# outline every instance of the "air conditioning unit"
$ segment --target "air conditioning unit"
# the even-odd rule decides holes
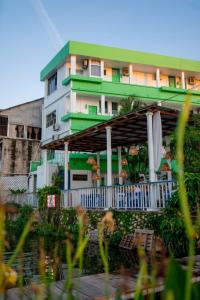
[[[195,77],[191,76],[193,77],[189,77],[188,79],[188,83],[191,85],[195,85],[196,81]]]
[[[52,140],[55,140],[53,141],[58,140],[59,136],[58,134],[53,134],[52,136]]]
[[[84,59],[82,62],[83,69],[87,69],[89,64],[89,60],[88,59]]]
[[[125,67],[122,69],[122,72],[123,76],[129,76],[129,68]]]
[[[53,126],[53,130],[55,131],[59,131],[60,129],[60,125],[57,123],[56,122]]]

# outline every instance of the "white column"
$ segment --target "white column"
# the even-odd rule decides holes
[[[89,59],[89,63],[88,68],[89,77],[91,77],[91,59]]]
[[[101,60],[101,77],[103,80],[104,76],[104,62],[105,61]]]
[[[132,84],[133,82],[133,66],[131,65],[129,65],[129,83]]]
[[[48,163],[47,156],[48,152],[47,149],[44,149],[43,152],[43,157],[44,171],[44,186],[47,186],[48,184]]]
[[[101,173],[100,168],[100,152],[98,152],[97,155],[97,164],[99,167],[99,169],[97,170],[97,174],[99,177]],[[102,180],[97,180],[97,187],[100,187],[101,181]]]
[[[185,80],[185,72],[181,72],[181,87],[182,89],[186,89]]]
[[[147,125],[148,143],[148,149],[149,167],[149,180],[150,182],[154,182],[155,180],[155,174],[154,161],[153,138],[153,121],[152,123],[153,117],[153,113],[151,112],[149,112],[145,115],[147,115]]]
[[[105,95],[101,95],[101,114],[104,115],[105,115]]]
[[[76,112],[77,108],[76,110],[77,104],[76,103],[77,101],[76,92],[74,92],[71,88],[70,95],[70,112]]]
[[[119,185],[122,185],[123,183],[123,179],[124,178],[120,177],[121,170],[122,172],[121,158],[121,147],[118,147],[118,171],[119,181]]]
[[[64,190],[68,190],[68,171],[69,157],[69,153],[68,148],[69,144],[70,143],[66,142],[64,144]]]
[[[107,149],[107,186],[112,186],[112,154],[111,137],[111,127],[109,126],[107,127],[106,128],[106,133]]]
[[[72,55],[70,58],[70,73],[71,75],[75,75],[76,73],[76,56]]]
[[[158,67],[156,70],[156,87],[160,87],[161,86],[160,77],[160,70]]]

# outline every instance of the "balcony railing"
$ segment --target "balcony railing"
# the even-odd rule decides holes
[[[171,198],[173,191],[175,183],[171,181],[159,181],[161,182],[146,183],[142,183],[130,185],[116,186],[108,187],[86,188],[69,190],[62,193],[62,206],[68,208],[75,207],[79,205],[87,209],[106,209],[110,208],[117,209],[130,210],[134,209],[145,210],[155,210],[160,209],[165,207],[167,202]]]

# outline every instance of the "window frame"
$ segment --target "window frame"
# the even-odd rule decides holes
[[[54,73],[48,78],[47,83],[47,96],[51,95],[53,92],[57,90],[57,71]],[[55,83],[53,86],[53,82],[55,81]]]
[[[47,114],[46,117],[46,128],[48,128],[54,125],[55,123],[56,125],[57,117],[56,110],[52,111],[52,112]],[[50,120],[48,120],[48,116],[49,118],[51,116]],[[55,117],[53,116],[55,113]]]
[[[100,76],[101,78],[101,62],[97,60],[91,60],[90,65],[90,76],[99,78]],[[92,67],[98,67],[99,69],[99,75],[93,75],[92,72]]]

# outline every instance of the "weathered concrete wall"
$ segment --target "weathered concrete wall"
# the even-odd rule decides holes
[[[3,141],[2,162],[1,175],[7,174],[28,174],[29,170],[29,165],[31,160],[39,160],[40,158],[40,142],[32,140],[17,139],[13,139],[5,138],[4,137]]]
[[[8,123],[11,124],[21,124],[27,126],[40,127],[41,129],[42,125],[42,110],[43,98],[40,99],[36,101],[34,101],[29,102],[7,109],[3,110],[0,114],[9,116],[8,117]]]

